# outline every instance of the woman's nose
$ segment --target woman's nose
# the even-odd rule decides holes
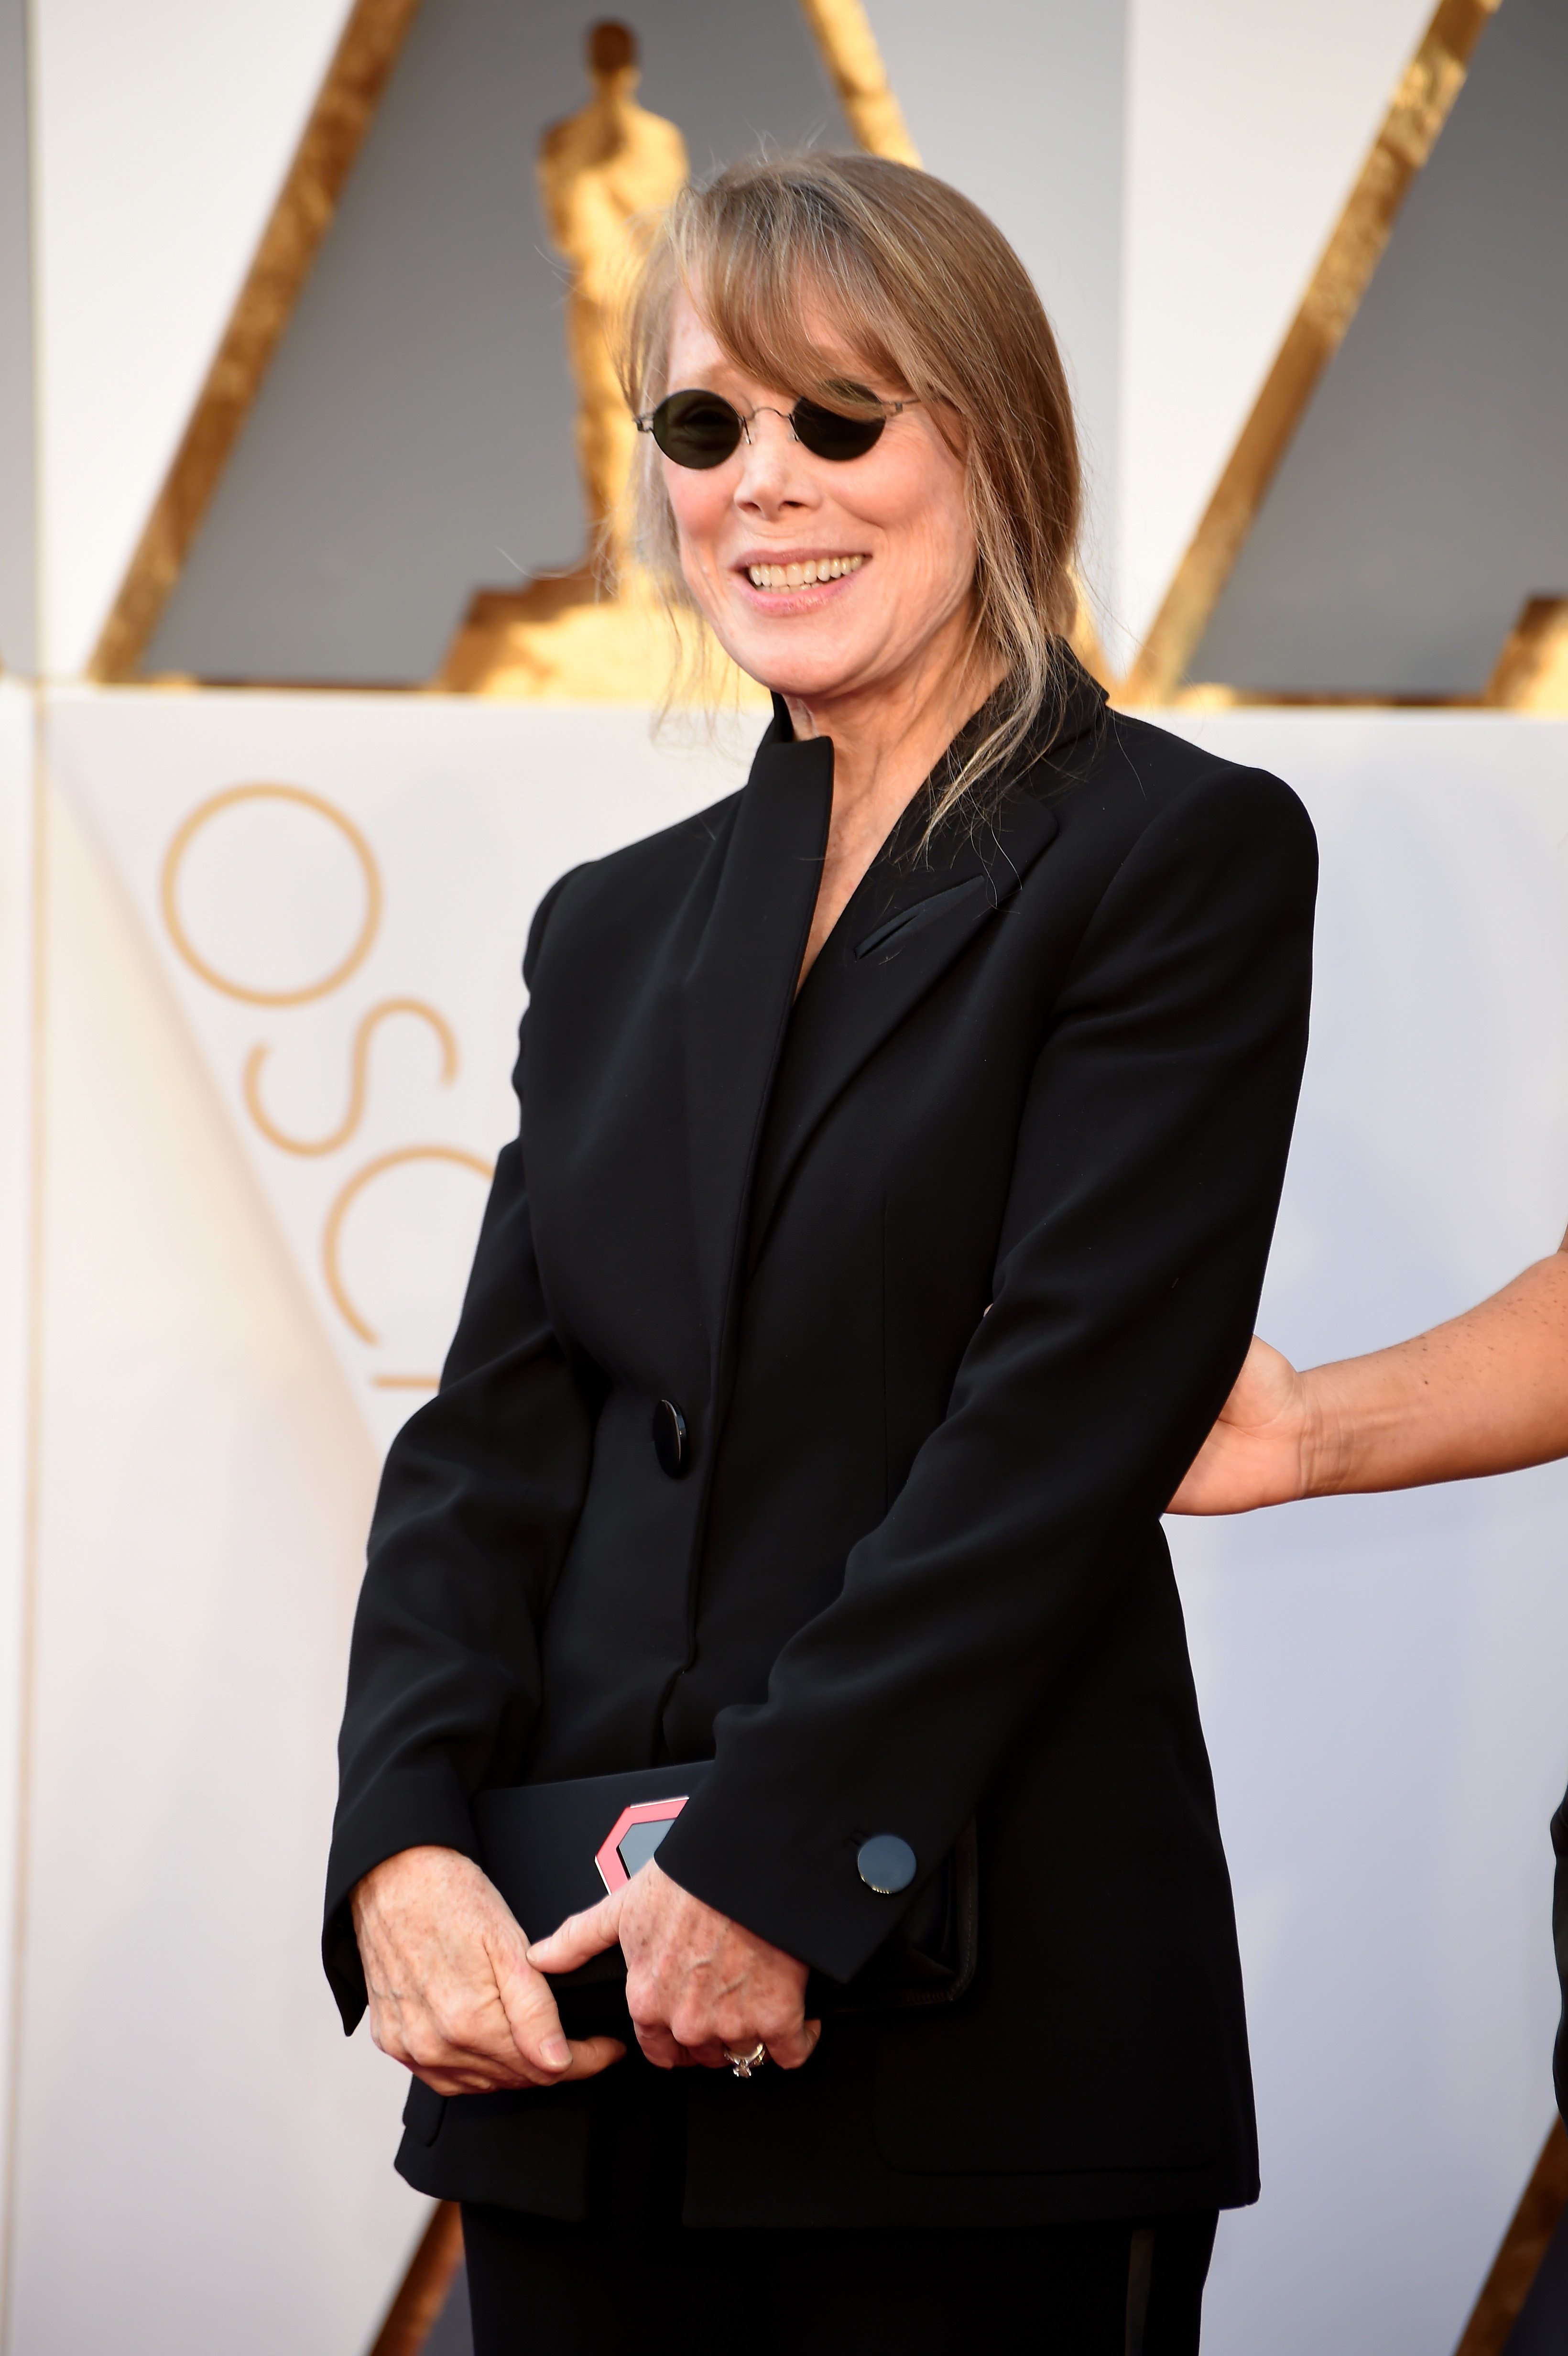
[[[808,470],[804,464],[804,452],[788,418],[766,409],[756,412],[749,421],[741,450],[742,466],[736,492],[737,503],[763,514],[773,514],[789,506],[812,504],[816,493]]]

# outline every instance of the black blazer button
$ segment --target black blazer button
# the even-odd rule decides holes
[[[652,1436],[658,1462],[667,1475],[674,1480],[683,1477],[690,1465],[690,1448],[686,1420],[674,1402],[667,1398],[659,1401],[655,1408],[652,1422]]]
[[[918,1863],[913,1850],[908,1843],[891,1833],[870,1837],[860,1847],[856,1859],[860,1878],[877,1894],[896,1894],[908,1888],[914,1878]]]

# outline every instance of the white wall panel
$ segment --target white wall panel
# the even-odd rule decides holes
[[[35,855],[32,697],[14,683],[0,680],[0,2102],[8,2116],[14,2057],[12,2008],[21,1789],[22,1681],[34,1462],[34,1286]],[[0,2147],[0,2204],[8,2198],[10,2149]]]
[[[34,669],[36,587],[33,284],[31,230],[28,46],[26,0],[0,0],[0,666],[27,675]]]
[[[347,12],[346,0],[34,0],[35,157],[38,289],[40,498],[44,561],[41,660],[50,673],[75,672],[85,663],[180,435]]]
[[[62,798],[48,817],[43,1386],[20,2101],[8,2348],[17,2356],[93,2350],[346,2356],[366,2345],[426,2208],[388,2172],[400,2091],[364,2038],[345,2044],[315,1954],[333,1778],[332,1737],[376,1462],[350,1399],[133,918]]]

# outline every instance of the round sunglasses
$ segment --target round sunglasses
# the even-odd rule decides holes
[[[705,469],[722,465],[744,441],[752,443],[751,423],[763,408],[742,414],[719,394],[704,390],[687,390],[669,393],[650,413],[635,418],[639,432],[651,434],[658,449],[673,462],[688,468]],[[793,436],[816,456],[837,463],[866,455],[880,437],[889,418],[917,403],[912,400],[882,402],[880,415],[845,415],[802,396],[789,412],[768,410],[789,423]]]

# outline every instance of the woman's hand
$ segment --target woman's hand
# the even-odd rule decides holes
[[[1309,1495],[1314,1446],[1314,1406],[1306,1380],[1279,1352],[1254,1335],[1242,1372],[1220,1416],[1167,1509],[1174,1514],[1230,1515]]]
[[[593,2075],[624,2056],[624,2046],[606,2036],[569,2043],[549,1987],[527,1961],[527,1937],[479,1866],[451,1848],[420,1846],[388,1858],[356,1885],[351,1901],[354,1927],[368,1990],[372,2038],[379,2048],[443,2096],[549,2084]]]
[[[528,1947],[528,1959],[539,1971],[570,1972],[618,1941],[627,1960],[627,2004],[642,2051],[657,2067],[730,2066],[726,2048],[741,2054],[763,2041],[772,2061],[789,2070],[807,2061],[821,2035],[821,2023],[804,2019],[808,1967],[688,1893],[649,1860],[624,1888],[562,1924],[551,1936]]]

